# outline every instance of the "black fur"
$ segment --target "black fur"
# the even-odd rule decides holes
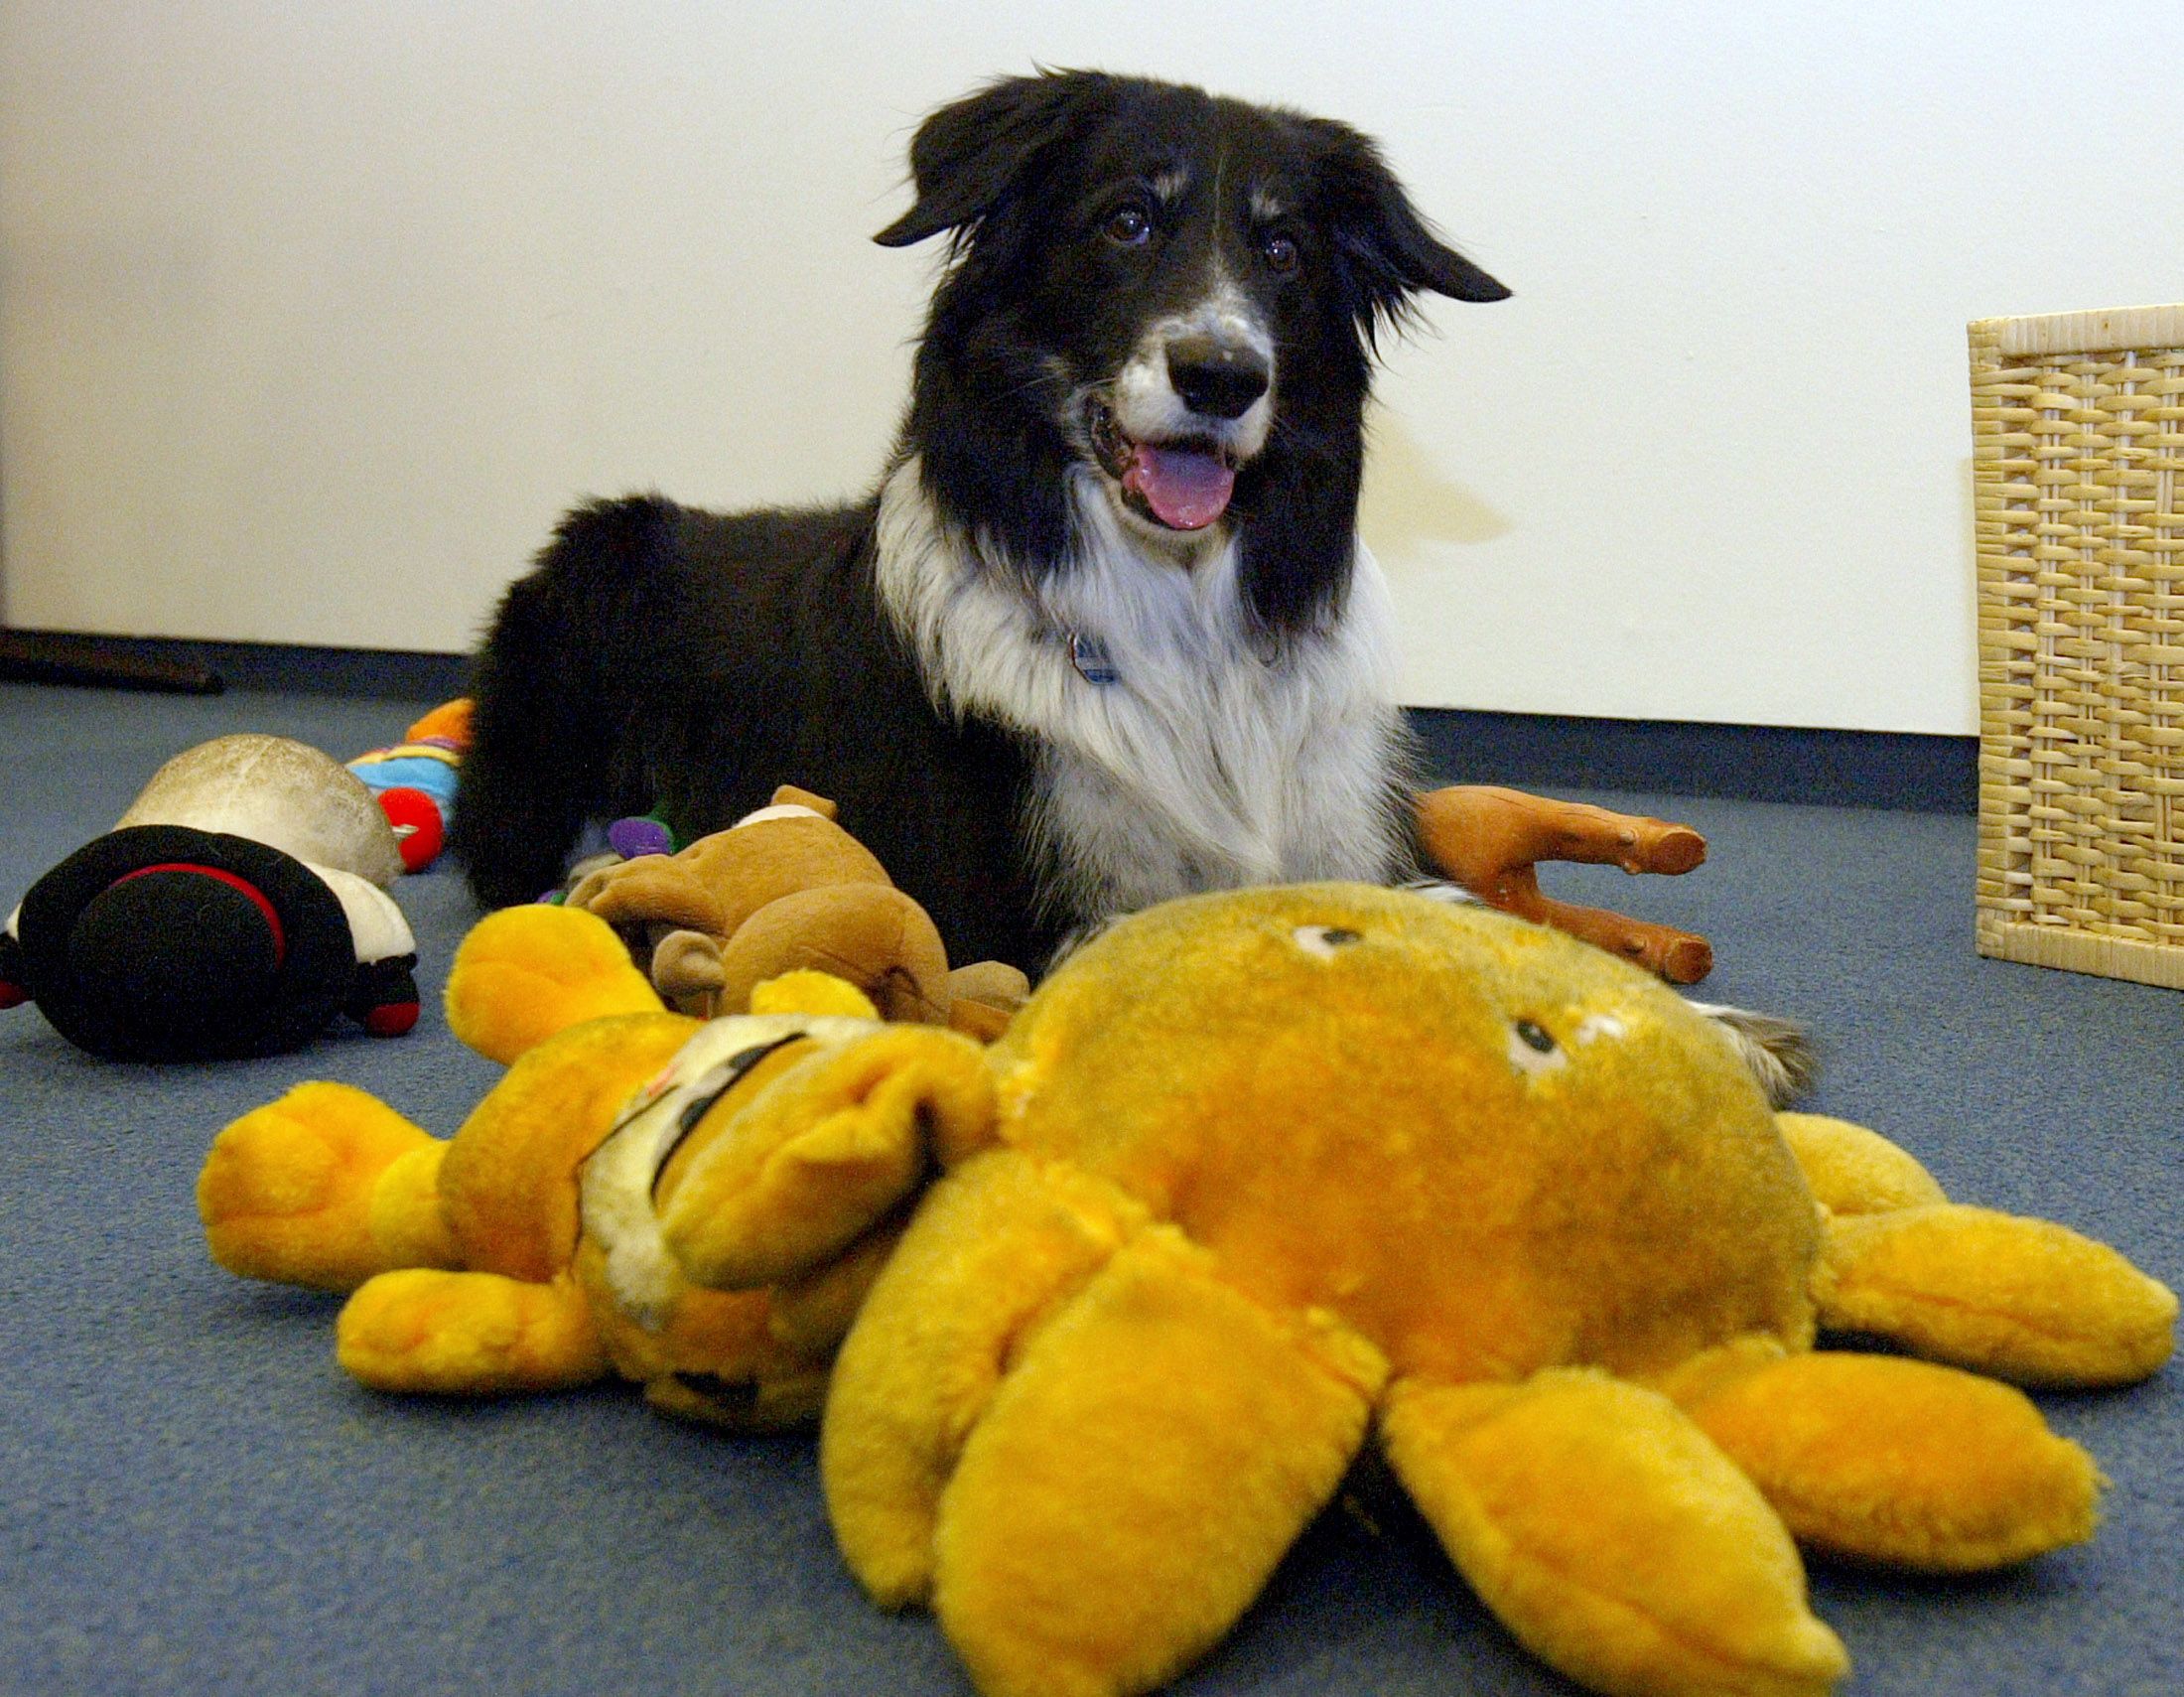
[[[1263,450],[1241,467],[1225,518],[1239,542],[1246,617],[1274,648],[1340,615],[1350,570],[1373,337],[1421,290],[1485,301],[1508,292],[1438,241],[1419,219],[1369,140],[1343,126],[1142,79],[1064,71],[1003,80],[930,116],[911,145],[916,204],[876,239],[894,247],[947,232],[954,249],[921,342],[900,454],[918,456],[926,495],[944,520],[984,545],[990,565],[1035,582],[1081,563],[1067,476],[1090,459],[1080,395],[1113,375],[1150,325],[1224,275],[1271,333],[1277,368],[1275,427]],[[684,834],[722,828],[787,780],[833,796],[847,825],[930,912],[957,958],[1000,957],[1035,969],[1064,928],[1098,915],[1045,909],[1024,819],[1035,751],[996,724],[939,717],[914,662],[875,601],[875,501],[841,509],[717,516],[647,495],[578,509],[506,599],[478,658],[477,739],[466,760],[452,836],[479,898],[493,905],[529,900],[554,883],[584,822],[661,806]]]
[[[659,809],[684,839],[720,828],[767,802],[777,784],[795,780],[840,802],[843,821],[931,915],[957,958],[1036,959],[1053,937],[1025,926],[1032,903],[1013,834],[1024,757],[1009,738],[985,725],[944,723],[873,600],[870,507],[721,515],[682,508],[654,495],[587,505],[565,519],[534,573],[512,586],[477,665],[475,742],[464,763],[451,835],[480,900],[494,906],[533,900],[555,884],[585,822]]]

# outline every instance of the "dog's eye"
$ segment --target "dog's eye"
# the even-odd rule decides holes
[[[1112,240],[1121,245],[1134,246],[1143,243],[1151,233],[1152,225],[1151,216],[1144,208],[1133,204],[1120,208],[1110,215],[1105,227],[1105,234]]]
[[[1298,249],[1296,240],[1288,234],[1277,231],[1266,234],[1261,241],[1262,256],[1269,267],[1280,274],[1295,271],[1298,261]]]

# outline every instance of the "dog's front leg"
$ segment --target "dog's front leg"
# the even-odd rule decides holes
[[[1429,860],[1444,876],[1493,907],[1566,931],[1652,970],[1674,984],[1697,984],[1713,964],[1710,946],[1703,936],[1605,911],[1559,902],[1541,892],[1535,867],[1541,860],[1619,865],[1627,872],[1685,873],[1705,860],[1706,840],[1687,826],[1494,786],[1457,785],[1425,792],[1418,797],[1417,819],[1420,842]]]

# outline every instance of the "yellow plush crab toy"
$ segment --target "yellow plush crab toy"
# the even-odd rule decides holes
[[[876,1600],[929,1605],[987,1697],[1088,1697],[1152,1689],[1223,1636],[1369,1439],[1377,1440],[1477,1594],[1536,1654],[1604,1693],[1825,1693],[1847,1669],[1843,1645],[1809,1611],[1796,1544],[1945,1573],[2003,1566],[2088,1537],[2102,1482],[2091,1460],[2004,1383],[2117,1385],[2153,1373],[2170,1353],[2175,1298],[2113,1251],[2055,1225],[1951,1204],[1911,1158],[1859,1127],[1771,1111],[1716,1029],[1647,975],[1570,939],[1492,913],[1347,885],[1198,897],[1122,921],[1058,968],[990,1051],[931,1028],[838,1027],[791,1037],[753,1062],[738,1035],[663,1072],[666,1052],[713,1028],[660,1029],[642,1063],[572,1017],[585,973],[527,999],[568,1029],[528,1051],[479,1113],[550,1055],[562,1114],[505,1115],[552,1158],[507,1169],[509,1194],[558,1197],[543,1272],[484,1274],[561,1293],[531,1302],[583,1344],[519,1385],[618,1364],[672,1408],[804,1407],[843,1329],[821,1425],[822,1478],[842,1550]],[[333,1182],[378,1269],[412,1239],[446,1260],[481,1235],[455,1226],[502,1193],[454,1182],[477,1116],[443,1157],[412,1141],[366,1185]],[[222,1261],[252,1272],[236,1242],[277,1236],[283,1162],[254,1163],[242,1139],[207,1163],[205,1188],[255,1198],[212,1233]],[[714,1302],[744,1303],[710,1354],[665,1362],[658,1340]],[[1885,1335],[1956,1365],[1812,1349],[1819,1328]],[[497,950],[515,985],[559,958],[535,930]],[[416,1317],[377,1332],[413,1362],[452,1333]],[[374,1381],[440,1390],[487,1386],[469,1366]],[[523,1002],[458,962],[480,1009]]]
[[[1847,1670],[1843,1645],[1809,1611],[1796,1541],[1865,1559],[1951,1573],[2005,1565],[2089,1536],[2102,1482],[2091,1460],[1991,1373],[2035,1384],[2116,1385],[2151,1374],[2169,1355],[2176,1300],[2113,1251],[2053,1224],[1950,1204],[1916,1162],[1867,1130],[1770,1110],[1718,1032],[1650,976],[1550,930],[1401,893],[1325,885],[1191,898],[1120,922],[1054,972],[990,1053],[997,1118],[925,1195],[840,1351],[822,1425],[822,1476],[842,1550],[877,1601],[930,1606],[987,1697],[1102,1697],[1160,1686],[1225,1634],[1372,1437],[1481,1598],[1536,1654],[1603,1693],[1824,1693]],[[750,1281],[772,1226],[726,1162],[693,1171],[664,1223],[669,1248],[701,1283]],[[1976,1371],[1885,1355],[1812,1352],[1817,1327],[1882,1334]]]

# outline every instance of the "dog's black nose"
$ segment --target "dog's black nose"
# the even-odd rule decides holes
[[[1212,417],[1234,420],[1250,408],[1271,386],[1271,370],[1265,358],[1251,349],[1202,335],[1177,339],[1167,347],[1167,372],[1174,391],[1193,412]]]

